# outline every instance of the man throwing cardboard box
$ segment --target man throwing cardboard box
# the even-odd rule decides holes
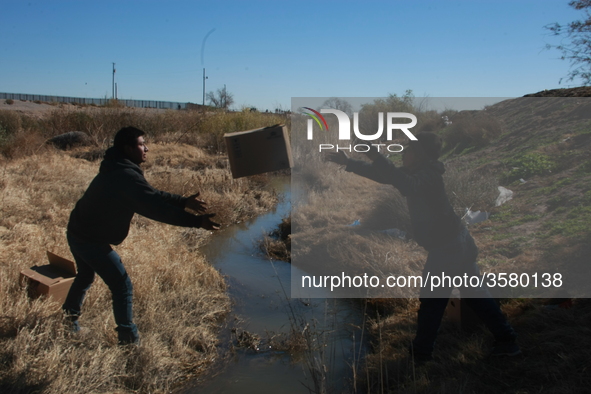
[[[210,220],[215,214],[203,214],[206,210],[206,203],[198,198],[199,193],[186,197],[157,190],[147,182],[139,165],[146,161],[148,149],[144,140],[145,132],[134,127],[125,127],[117,132],[113,146],[107,150],[98,173],[72,211],[67,229],[68,242],[77,266],[77,274],[62,308],[71,322],[73,331],[80,331],[78,320],[85,295],[92,284],[97,273],[108,286],[112,294],[113,310],[118,333],[119,344],[139,344],[139,334],[132,315],[132,284],[119,256],[110,246],[120,244],[128,234],[130,223],[135,213],[160,222],[185,227],[198,227],[210,230],[218,230],[220,225]],[[202,215],[194,215],[184,210],[185,207],[191,209]]]

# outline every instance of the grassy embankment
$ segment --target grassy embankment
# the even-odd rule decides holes
[[[562,98],[548,99],[521,98],[500,103],[482,111],[454,113],[448,110],[452,125],[441,124],[441,115],[409,108],[401,99],[393,99],[390,108],[378,102],[383,111],[400,111],[418,114],[418,130],[440,131],[445,141],[446,186],[453,205],[461,216],[467,208],[491,212],[490,220],[469,227],[480,249],[479,263],[483,272],[560,272],[568,283],[577,282],[588,289],[589,240],[591,236],[591,159],[589,155],[591,140],[591,99]],[[524,355],[516,358],[496,360],[486,357],[492,338],[485,328],[477,325],[462,333],[448,322],[442,326],[434,361],[415,369],[406,352],[414,334],[418,300],[414,298],[374,298],[367,301],[371,306],[367,325],[372,337],[372,352],[355,374],[359,390],[371,392],[438,393],[481,392],[486,393],[585,392],[591,382],[589,377],[591,340],[591,306],[587,299],[577,299],[558,308],[545,307],[551,300],[516,298],[502,300],[502,308],[518,332]],[[309,155],[301,168],[293,169],[306,190],[305,204],[295,207],[292,216],[294,232],[290,238],[303,263],[311,253],[321,254],[324,265],[344,270],[397,275],[420,272],[427,254],[415,244],[376,232],[393,227],[409,231],[404,199],[395,190],[344,172],[336,165],[322,162],[317,155]],[[513,199],[496,208],[497,186],[504,186],[514,191]],[[304,141],[294,149],[296,155],[315,151],[307,148]],[[562,288],[555,296],[567,296],[573,288]],[[349,226],[358,219],[361,226]]]
[[[260,127],[285,122],[286,118],[255,113],[222,113],[204,114],[181,111],[154,112],[121,108],[78,108],[71,110],[58,109],[36,117],[12,111],[0,111],[0,291],[0,391],[8,393],[31,392],[55,393],[114,392],[164,392],[206,371],[218,356],[216,345],[219,328],[230,305],[222,276],[200,255],[199,248],[210,237],[207,231],[169,226],[135,216],[128,239],[115,248],[122,258],[134,283],[134,311],[142,339],[140,347],[124,348],[117,346],[109,290],[98,277],[86,299],[81,324],[89,330],[75,336],[64,330],[60,305],[43,299],[31,301],[18,281],[19,271],[34,265],[46,264],[45,250],[71,259],[64,232],[70,211],[98,170],[100,160],[88,161],[81,157],[98,158],[116,131],[123,126],[133,125],[147,131],[150,151],[144,167],[147,180],[157,188],[184,195],[199,191],[220,223],[227,225],[268,210],[276,203],[276,194],[263,188],[268,180],[263,176],[232,180],[224,154],[223,133]],[[46,139],[62,133],[75,130],[87,132],[94,142],[90,146],[63,152],[45,144]]]

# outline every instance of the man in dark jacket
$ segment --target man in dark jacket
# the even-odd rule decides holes
[[[428,251],[428,257],[423,270],[423,280],[435,276],[441,276],[444,272],[446,276],[479,276],[479,270],[476,261],[478,251],[473,239],[459,217],[455,213],[446,194],[443,180],[444,166],[438,159],[440,155],[442,143],[440,137],[433,133],[424,132],[416,135],[417,141],[412,141],[403,151],[403,167],[398,168],[389,160],[373,149],[366,153],[372,163],[349,159],[343,151],[328,153],[327,160],[346,166],[346,171],[355,173],[380,183],[393,185],[406,197],[410,215],[413,236],[416,242]],[[520,353],[515,333],[486,287],[467,287],[460,288],[462,297],[494,335],[496,340],[493,355],[516,355]],[[418,314],[417,332],[411,347],[415,360],[424,361],[431,359],[437,333],[452,290],[451,286],[442,286],[433,291],[427,286],[421,289],[420,300],[421,304]]]
[[[146,160],[148,149],[145,144],[143,131],[133,127],[127,127],[118,131],[115,137],[113,146],[107,150],[100,166],[99,172],[75,207],[71,214],[67,229],[68,242],[77,266],[77,274],[64,304],[63,308],[73,324],[74,332],[79,330],[78,320],[85,295],[97,273],[108,286],[112,294],[113,308],[120,344],[138,343],[139,339],[137,328],[132,319],[132,284],[119,256],[109,245],[119,245],[128,235],[130,223],[135,213],[160,222],[185,227],[199,227],[210,230],[219,230],[219,225],[211,221],[212,214],[194,215],[185,211],[185,207],[202,214],[206,209],[206,203],[198,198],[198,193],[187,198],[154,189],[146,180],[139,165]]]

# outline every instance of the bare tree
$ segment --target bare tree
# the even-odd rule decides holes
[[[212,91],[207,94],[207,98],[211,106],[218,108],[228,109],[234,102],[233,95],[234,94],[227,92],[225,85],[223,89],[218,89],[216,94]]]
[[[561,59],[569,61],[571,68],[567,75],[567,80],[572,81],[576,79],[581,79],[584,85],[591,85],[591,79],[591,0],[571,0],[568,5],[578,10],[584,11],[585,19],[574,21],[565,25],[561,25],[556,23],[545,26],[545,28],[552,32],[554,35],[562,38],[562,43],[558,45],[546,44],[547,49],[555,48],[562,52]]]
[[[348,115],[353,117],[353,109],[351,105],[348,101],[335,97],[333,97],[328,99],[322,104],[321,108],[327,108],[334,109],[342,111]]]

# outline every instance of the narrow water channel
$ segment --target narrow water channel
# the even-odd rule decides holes
[[[209,261],[226,276],[233,307],[228,323],[227,341],[231,340],[229,333],[232,328],[259,336],[263,340],[258,350],[228,347],[228,361],[219,366],[221,372],[203,384],[189,388],[183,393],[284,393],[293,394],[318,392],[319,385],[312,375],[310,365],[326,365],[323,385],[327,392],[347,392],[353,376],[351,364],[359,358],[359,343],[364,342],[361,336],[362,312],[358,304],[349,300],[329,299],[289,299],[291,265],[284,261],[269,261],[258,249],[258,241],[278,226],[282,218],[288,216],[291,206],[291,194],[289,177],[275,179],[271,186],[282,195],[281,201],[274,210],[253,220],[232,226],[217,233],[203,250]],[[298,329],[315,330],[314,338],[325,342],[323,353],[296,354],[286,350],[274,350],[265,340],[271,334],[290,333],[294,326]]]

